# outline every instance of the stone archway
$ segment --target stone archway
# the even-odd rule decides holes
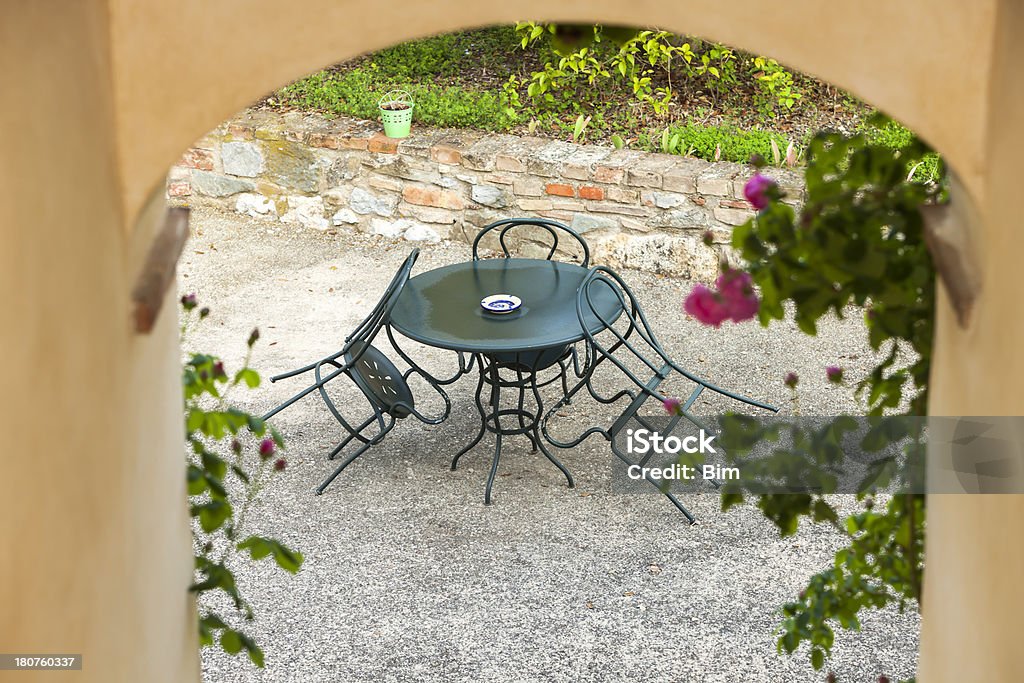
[[[1024,52],[1013,36],[1024,24],[1024,9],[1011,0],[867,2],[847,7],[807,0],[771,5],[744,0],[721,3],[595,0],[554,5],[538,0],[503,5],[446,0],[430,3],[307,0],[286,5],[270,0],[156,3],[139,0],[73,2],[6,3],[0,10],[0,67],[6,78],[0,129],[9,132],[0,172],[0,221],[5,237],[0,259],[0,300],[7,317],[0,338],[7,365],[1,411],[7,418],[8,459],[2,485],[6,506],[0,599],[8,615],[0,634],[8,651],[89,652],[82,680],[195,680],[198,676],[192,607],[184,590],[190,575],[182,477],[176,332],[170,304],[149,336],[136,336],[129,325],[129,294],[161,213],[163,174],[193,139],[263,93],[324,64],[426,34],[521,19],[640,24],[710,36],[775,58],[857,93],[920,132],[959,170],[966,189],[961,197],[983,275],[983,296],[967,328],[959,328],[944,298],[940,300],[931,410],[939,414],[1024,413],[1018,386],[1024,379],[1024,362],[1016,351],[1024,329],[1016,293],[1017,255],[1024,247],[1015,205],[1015,170],[1024,151],[1024,89],[1016,72]],[[1024,500],[1009,497],[933,499],[921,680],[1017,680],[1024,665],[1012,639],[1023,601],[1017,581],[1024,570],[1023,536]]]

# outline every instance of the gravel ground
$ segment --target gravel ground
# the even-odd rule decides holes
[[[559,472],[520,437],[507,438],[491,507],[482,505],[492,437],[464,457],[457,472],[449,471],[450,456],[475,434],[474,379],[464,378],[448,390],[454,403],[451,419],[434,428],[408,420],[340,476],[324,496],[315,497],[312,490],[333,468],[322,457],[340,438],[323,404],[312,398],[280,414],[274,422],[287,438],[289,466],[263,493],[249,514],[250,531],[280,538],[307,557],[301,573],[292,577],[265,563],[238,565],[238,583],[259,616],[248,630],[264,648],[268,663],[262,671],[212,648],[203,652],[204,678],[209,681],[822,681],[825,673],[813,671],[803,650],[792,657],[776,654],[773,632],[779,621],[778,608],[829,563],[842,538],[827,526],[802,528],[797,537],[784,539],[750,504],[723,514],[712,488],[684,500],[701,522],[693,527],[660,495],[617,494],[611,487],[612,460],[605,442],[594,439],[559,455],[576,477],[577,489],[569,490]],[[343,231],[322,233],[199,207],[193,211],[193,235],[180,264],[181,291],[194,293],[214,312],[188,339],[188,347],[217,353],[237,368],[253,325],[262,331],[251,363],[267,377],[338,350],[343,338],[369,310],[411,246]],[[792,410],[792,399],[780,380],[787,371],[799,373],[801,413],[820,414],[859,410],[851,391],[826,384],[823,366],[840,363],[854,382],[866,373],[873,359],[857,317],[825,322],[817,338],[808,338],[789,321],[764,329],[753,323],[708,329],[684,317],[679,304],[692,283],[626,271],[664,345],[680,362],[713,382]],[[919,617],[888,610],[866,616],[861,633],[838,633],[829,667],[844,681],[874,681],[882,672],[897,680],[914,675]],[[260,414],[301,387],[301,378],[232,397],[245,409]],[[414,273],[471,258],[467,245],[443,244],[425,246]],[[414,356],[441,365],[448,356],[420,346]],[[340,402],[364,414],[354,389],[343,388]],[[591,409],[577,402],[568,419],[587,419]],[[852,499],[836,497],[852,511]]]

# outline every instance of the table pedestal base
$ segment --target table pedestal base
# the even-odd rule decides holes
[[[574,488],[574,481],[570,472],[550,451],[544,443],[539,429],[543,406],[537,383],[537,371],[520,364],[500,364],[490,357],[478,353],[476,357],[480,374],[475,395],[476,404],[481,418],[480,429],[474,439],[454,456],[451,466],[452,471],[457,469],[459,459],[481,441],[487,431],[495,434],[494,455],[485,490],[485,505],[491,505],[491,492],[501,457],[502,437],[523,434],[530,440],[533,454],[539,450],[565,475],[569,488]],[[501,409],[501,389],[514,389],[518,391],[517,407]],[[533,401],[536,405],[536,413],[526,409],[527,391],[531,391]],[[515,378],[503,379],[498,372],[502,368],[515,373]],[[486,407],[484,399],[485,386],[489,386],[489,398]]]

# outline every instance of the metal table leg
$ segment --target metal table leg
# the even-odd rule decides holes
[[[501,458],[502,437],[520,434],[526,436],[531,444],[531,452],[541,451],[565,476],[569,487],[574,489],[574,481],[569,471],[550,451],[544,444],[539,430],[541,417],[543,413],[543,404],[536,381],[536,372],[521,366],[515,368],[516,379],[502,379],[499,372],[499,366],[495,359],[479,355],[477,359],[480,373],[475,398],[481,421],[481,427],[474,439],[454,456],[451,469],[456,470],[459,459],[481,441],[485,432],[489,431],[495,435],[494,453],[485,490],[485,504],[491,505],[491,493]],[[513,388],[519,391],[517,407],[501,409],[501,388]],[[536,413],[527,410],[525,406],[527,390],[532,392],[537,408]],[[518,426],[502,426],[502,417],[514,418]],[[484,385],[490,385],[490,395],[485,407]]]

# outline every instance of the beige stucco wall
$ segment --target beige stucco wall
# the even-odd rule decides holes
[[[139,215],[171,164],[192,141],[262,93],[330,62],[429,33],[527,18],[660,26],[700,34],[774,57],[850,90],[919,130],[958,169],[977,211],[971,228],[986,289],[969,329],[960,330],[945,306],[940,310],[932,409],[945,414],[1024,414],[1024,362],[1014,350],[1024,336],[1016,279],[1024,238],[1014,206],[990,204],[986,197],[1013,196],[1016,169],[1024,155],[1024,84],[1015,74],[1024,52],[1011,38],[1024,27],[1021,11],[1013,0],[868,0],[858,3],[661,0],[579,0],[506,3],[325,0],[176,0],[8,1],[0,3],[0,127],[6,138],[0,158],[0,311],[0,351],[5,362],[0,412],[5,417],[0,566],[0,650],[86,650],[86,681],[186,681],[198,678],[193,616],[185,592],[189,577],[188,536],[183,487],[175,325],[170,305],[149,337],[132,334],[128,296],[154,225]],[[1008,681],[1024,679],[1024,656],[1010,639],[1024,606],[1018,578],[1024,574],[1024,505],[1019,498],[931,500],[929,563],[920,681]]]

